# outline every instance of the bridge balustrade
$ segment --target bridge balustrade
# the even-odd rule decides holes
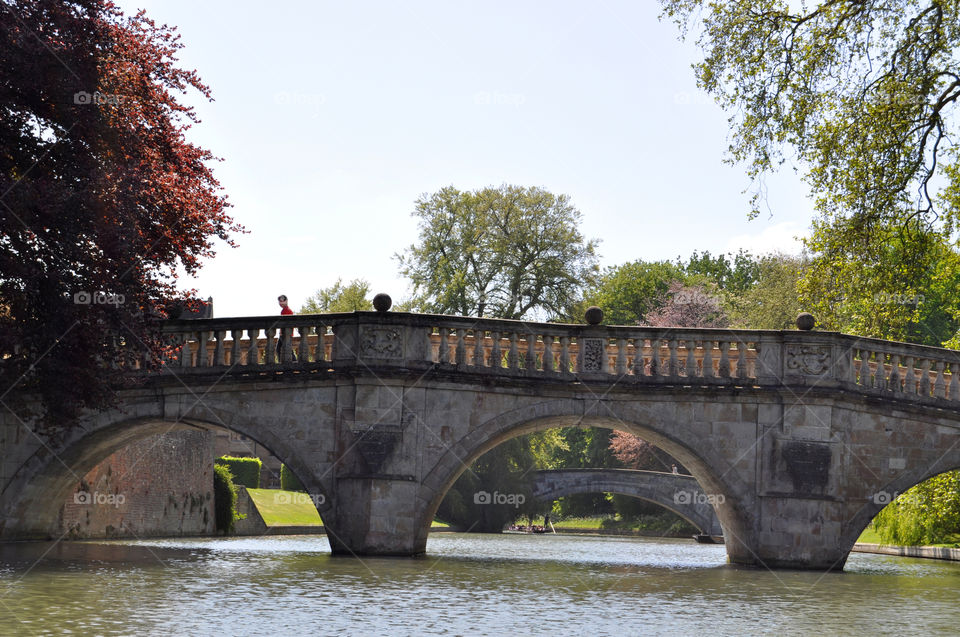
[[[426,367],[487,375],[690,385],[772,386],[797,384],[844,387],[869,394],[937,401],[960,402],[960,351],[823,332],[593,326],[419,314],[358,312],[354,313],[166,321],[163,329],[171,344],[163,364],[184,371],[228,368],[236,371],[278,369],[340,369],[359,364],[420,369]]]

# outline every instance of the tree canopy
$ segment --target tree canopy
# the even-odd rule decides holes
[[[241,230],[225,212],[227,203],[209,166],[212,154],[186,141],[185,132],[196,119],[193,110],[177,100],[189,88],[208,98],[211,93],[194,72],[176,67],[176,52],[182,46],[174,30],[156,25],[142,13],[126,18],[113,4],[100,0],[0,0],[0,212],[0,377],[5,398],[14,389],[39,391],[45,402],[47,422],[67,422],[83,407],[101,407],[111,400],[112,369],[132,346],[155,359],[164,347],[151,318],[161,316],[171,300],[185,297],[176,287],[176,268],[193,275],[204,257],[212,256],[215,238],[229,242],[231,233]]]
[[[678,22],[685,36],[692,24],[705,57],[695,67],[698,83],[731,113],[730,160],[747,163],[751,177],[758,179],[789,161],[802,171],[814,194],[819,215],[826,224],[846,223],[855,229],[850,247],[863,255],[879,255],[890,227],[905,231],[955,228],[960,210],[960,165],[951,138],[957,134],[956,106],[960,93],[957,53],[960,46],[960,3],[937,0],[825,0],[801,3],[777,0],[660,0],[665,16]],[[753,213],[759,212],[759,202],[755,193]]]
[[[596,240],[586,240],[579,231],[581,215],[566,195],[555,195],[540,188],[504,185],[463,192],[450,185],[433,194],[424,194],[416,201],[413,215],[419,219],[419,241],[397,256],[404,275],[411,279],[420,309],[431,312],[518,319],[539,313],[541,318],[565,316],[597,272]]]
[[[299,311],[301,313],[316,313],[366,311],[373,310],[373,303],[368,297],[370,290],[370,283],[363,279],[354,279],[345,285],[339,277],[333,286],[319,290],[307,299]]]

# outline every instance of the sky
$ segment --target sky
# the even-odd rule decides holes
[[[581,233],[598,240],[602,267],[631,261],[686,258],[694,251],[800,252],[796,237],[808,234],[813,208],[804,185],[790,169],[766,180],[768,213],[748,221],[750,183],[744,166],[723,163],[730,136],[727,115],[697,88],[691,65],[702,55],[693,41],[681,42],[675,24],[659,20],[657,1],[634,2],[283,2],[274,4],[185,0],[122,0],[117,4],[128,15],[144,8],[150,18],[177,28],[185,47],[178,54],[180,67],[196,70],[214,94],[212,103],[191,92],[182,101],[195,105],[201,122],[189,130],[187,138],[222,159],[214,169],[232,205],[230,214],[248,230],[233,249],[223,243],[188,286],[213,299],[216,317],[278,314],[277,295],[287,294],[294,309],[318,289],[359,277],[399,301],[411,293],[394,256],[417,240],[417,222],[411,215],[416,199],[450,184],[464,191],[511,183],[566,194],[583,215]]]

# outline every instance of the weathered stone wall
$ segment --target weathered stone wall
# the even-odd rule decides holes
[[[85,475],[62,505],[62,530],[75,538],[174,536],[213,534],[215,530],[213,495],[213,434],[202,431],[177,431],[148,437],[133,443],[112,454]]]

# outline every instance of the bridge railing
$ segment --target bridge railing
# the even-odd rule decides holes
[[[301,368],[344,369],[357,366],[444,370],[486,375],[657,384],[755,386],[796,385],[841,387],[875,395],[893,395],[921,400],[960,402],[960,351],[850,336],[831,332],[774,331],[577,325],[406,313],[347,313],[166,321],[163,329],[172,344],[165,365],[188,372],[230,369],[240,371]]]

